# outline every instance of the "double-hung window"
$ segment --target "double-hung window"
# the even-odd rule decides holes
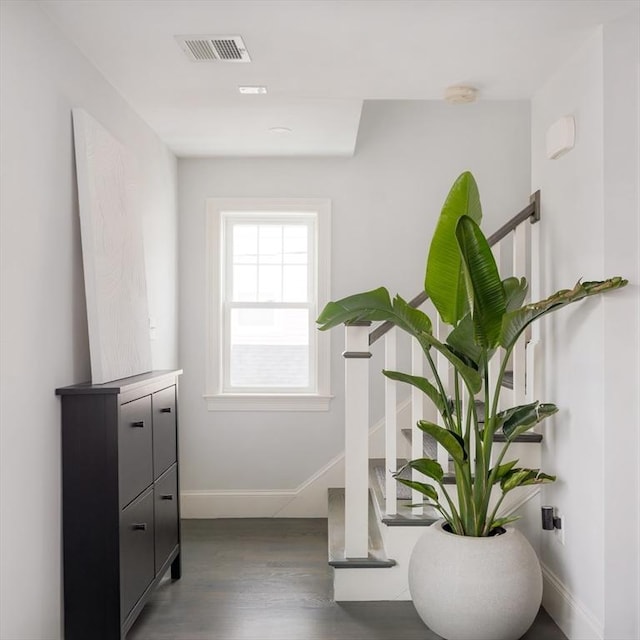
[[[328,334],[317,332],[315,320],[328,298],[330,204],[328,200],[210,199],[207,204],[210,297],[207,401],[210,409],[233,410],[326,410],[329,402]]]

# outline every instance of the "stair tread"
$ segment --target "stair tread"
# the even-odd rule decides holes
[[[513,385],[514,377],[513,371],[506,371],[504,372],[503,381],[503,386],[506,388],[513,389]]]
[[[520,443],[538,443],[542,442],[543,438],[542,434],[533,432],[529,432],[520,435],[513,439],[513,442]],[[428,434],[423,434],[425,441],[423,452],[426,457],[437,459],[437,453],[432,443],[430,442],[426,442],[427,438],[432,439]],[[506,442],[506,436],[501,432],[496,432],[493,437],[493,443],[501,443]],[[403,436],[411,443],[412,429],[402,429],[401,431]]]
[[[400,499],[397,504],[397,513],[391,515],[385,513],[385,503],[384,486],[380,479],[385,475],[379,473],[379,469],[385,469],[385,459],[371,459],[369,467],[370,471],[370,481],[371,491],[380,520],[387,526],[428,526],[441,517],[434,508],[426,504],[424,507],[424,514],[420,515],[416,514],[414,509],[408,507],[412,502],[410,498]],[[407,461],[402,460],[397,460],[399,467]],[[402,484],[398,483],[398,487],[406,488]]]
[[[381,500],[380,503],[384,503],[386,494],[386,476],[390,473],[386,468],[386,461],[382,459],[374,459],[370,461],[369,473],[370,479],[370,488],[379,490]],[[411,490],[405,485],[396,482],[396,496],[398,500],[410,500]],[[403,459],[397,459],[396,470],[405,465],[407,461]],[[402,475],[409,477],[410,472],[406,472]]]
[[[396,565],[395,560],[389,559],[385,552],[382,539],[379,531],[371,496],[369,496],[369,552],[367,558],[345,558],[345,488],[329,488],[328,493],[328,547],[329,565],[337,569],[348,568],[388,568]]]

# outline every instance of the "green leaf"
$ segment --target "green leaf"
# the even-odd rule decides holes
[[[421,333],[432,333],[432,323],[429,317],[425,313],[418,309],[411,307],[401,296],[396,295],[393,301],[392,309],[394,317],[389,320],[412,335],[417,336]]]
[[[506,493],[520,486],[534,485],[556,481],[556,476],[546,474],[537,469],[515,468],[504,475],[501,481],[502,492]]]
[[[506,310],[508,312],[518,309],[522,304],[526,296],[528,288],[528,284],[525,278],[510,277],[503,280],[503,286],[505,294]]]
[[[538,318],[550,312],[589,296],[626,286],[628,281],[620,277],[615,277],[602,281],[578,282],[573,289],[560,290],[542,301],[536,302],[507,313],[503,318],[500,336],[500,344],[505,348],[510,348],[529,324]]]
[[[558,412],[557,406],[550,403],[540,405],[537,401],[533,403],[516,407],[503,411],[496,415],[496,426],[502,425],[502,429],[505,436],[510,440],[527,431],[546,418]]]
[[[421,419],[417,424],[420,429],[433,437],[437,442],[443,446],[456,462],[462,465],[467,458],[467,453],[464,447],[464,440],[457,434],[436,424],[422,420]]]
[[[326,330],[344,323],[363,321],[388,321],[417,337],[424,333],[431,333],[432,325],[430,318],[420,310],[413,308],[399,296],[396,296],[392,303],[387,288],[381,287],[374,290],[353,295],[327,304],[316,321],[320,325],[319,330]]]
[[[465,363],[456,355],[452,351],[449,347],[438,340],[432,334],[423,334],[417,338],[425,350],[430,347],[434,347],[438,351],[450,362],[465,381],[474,394],[478,393],[482,387],[482,378],[479,372]]]
[[[502,320],[506,312],[505,292],[493,254],[485,237],[477,223],[467,216],[461,216],[456,228],[456,236],[461,252],[467,293],[474,327],[474,337],[476,344],[488,350],[498,345]]]
[[[514,460],[507,463],[498,466],[496,472],[493,484],[500,482],[505,475],[517,464],[518,460]],[[493,473],[493,469],[491,469],[489,474]]]
[[[482,213],[478,188],[473,175],[469,172],[464,172],[457,179],[452,186],[443,206],[430,246],[427,262],[425,280],[425,290],[429,295],[444,322],[454,326],[466,315],[468,308],[460,254],[455,235],[456,226],[461,216],[467,215],[479,224],[482,218]]]
[[[479,368],[485,350],[477,345],[474,339],[474,330],[472,318],[469,312],[449,334],[446,339],[446,344],[469,360],[474,363],[475,367]]]
[[[419,459],[411,460],[404,468],[408,467],[416,470],[426,476],[431,478],[440,484],[444,476],[444,472],[440,464],[435,460],[428,458],[421,458]]]
[[[352,295],[335,302],[328,302],[316,321],[320,325],[319,329],[323,331],[347,322],[364,321],[373,321],[386,320],[393,316],[393,309],[388,291],[383,287],[374,290]]]
[[[538,405],[538,401],[529,404],[516,406],[502,411],[496,414],[495,419],[495,426],[496,432],[506,421],[511,419],[511,417],[519,412],[526,412],[534,408]]]
[[[518,520],[522,517],[517,515],[512,515],[493,520],[489,529],[489,531],[493,531],[493,530]]]
[[[449,410],[449,413],[453,413],[453,402],[449,399],[442,396],[436,387],[425,378],[411,375],[400,372],[394,371],[383,370],[383,374],[390,379],[407,383],[421,390],[434,404],[439,412],[443,417],[447,417],[447,406]]]
[[[397,481],[409,487],[418,491],[432,500],[437,503],[439,499],[438,494],[435,488],[431,485],[417,481],[410,480],[402,478],[396,478]]]
[[[473,364],[482,375],[484,370],[483,363],[483,356],[486,356],[487,363],[494,356],[495,349],[486,350],[476,344],[474,337],[474,331],[473,320],[469,312],[448,335],[445,343]],[[502,281],[505,294],[506,312],[519,308],[526,296],[528,285],[525,278],[510,277]]]

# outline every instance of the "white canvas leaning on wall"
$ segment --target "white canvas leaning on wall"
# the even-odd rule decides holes
[[[134,187],[131,168],[126,148],[83,109],[73,109],[73,118],[85,287],[88,323],[92,383],[100,384],[151,370],[151,356],[143,242],[141,220],[134,202]]]

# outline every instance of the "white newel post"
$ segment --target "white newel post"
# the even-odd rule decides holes
[[[385,511],[387,515],[395,515],[397,511],[397,482],[391,474],[397,470],[397,405],[396,382],[385,377],[385,482]],[[385,336],[385,369],[395,371],[397,367],[397,332],[394,327]]]
[[[368,456],[369,406],[369,359],[371,355],[369,348],[369,330],[370,322],[347,325],[345,333],[345,351],[343,355],[345,360],[345,558],[368,558]]]

